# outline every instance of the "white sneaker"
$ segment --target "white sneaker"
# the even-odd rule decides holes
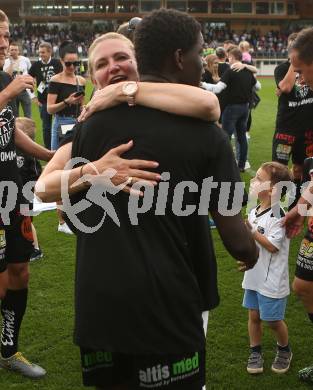
[[[246,161],[245,166],[245,170],[252,168],[251,167],[250,163],[248,162],[250,161]]]
[[[73,233],[66,223],[64,222],[65,223],[60,224],[62,223],[59,223],[58,228],[58,232],[62,232],[66,234],[73,234]]]

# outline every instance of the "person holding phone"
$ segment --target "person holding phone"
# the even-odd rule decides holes
[[[51,132],[51,150],[58,149],[60,137],[64,136],[75,124],[80,113],[84,98],[86,81],[82,76],[76,75],[76,70],[80,65],[76,47],[70,43],[66,42],[60,46],[60,55],[63,71],[57,74],[50,79],[47,100],[47,109],[48,113],[53,115],[53,122]],[[64,220],[61,212],[57,208],[59,222],[58,231],[68,234],[72,234],[72,232]]]
[[[60,134],[63,135],[70,129],[70,126],[75,124],[76,120],[80,113],[84,97],[86,80],[82,76],[76,75],[76,70],[80,65],[80,63],[76,47],[72,44],[67,42],[60,46],[60,56],[63,69],[62,71],[51,78],[49,86],[47,101],[47,109],[48,113],[54,115],[54,117],[51,134],[51,149],[55,151],[58,147]]]

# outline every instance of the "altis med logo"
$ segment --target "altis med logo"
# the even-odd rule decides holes
[[[139,375],[140,387],[145,388],[154,388],[160,386],[165,386],[170,384],[190,377],[199,373],[199,354],[197,351],[194,356],[189,358],[184,358],[178,361],[176,361],[168,365],[164,365],[160,364],[139,371]]]

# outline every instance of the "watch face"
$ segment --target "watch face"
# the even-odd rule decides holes
[[[138,87],[136,83],[134,82],[130,82],[132,83],[126,83],[128,84],[124,85],[124,88],[123,89],[125,94],[129,96],[130,96],[134,95],[137,91]]]

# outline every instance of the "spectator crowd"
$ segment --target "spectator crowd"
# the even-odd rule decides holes
[[[47,25],[29,25],[24,26],[18,25],[13,26],[12,36],[15,41],[20,41],[23,51],[23,55],[29,57],[37,57],[39,45],[43,41],[50,42],[53,48],[54,55],[58,55],[58,48],[62,42],[70,40],[74,42],[78,48],[78,52],[81,57],[86,57],[88,48],[93,40],[103,33],[112,31],[116,31],[117,27],[114,22],[109,21],[105,24],[89,25],[89,26],[73,24],[70,26],[66,25],[62,26],[58,25],[47,26]],[[293,31],[270,31],[264,34],[255,29],[248,31],[236,32],[226,28],[214,27],[216,28],[204,28],[205,33],[204,36],[209,47],[215,48],[219,46],[226,40],[231,40],[237,45],[241,41],[249,41],[251,53],[253,57],[278,57],[283,58],[287,57],[287,41],[288,35]]]

